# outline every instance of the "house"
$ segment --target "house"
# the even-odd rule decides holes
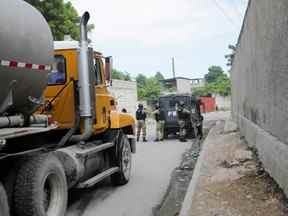
[[[174,78],[166,79],[161,81],[164,85],[168,87],[175,88],[175,93],[180,94],[190,94],[192,93],[191,89],[194,87],[200,87],[204,86],[205,83],[204,78],[196,78],[192,79],[183,77],[176,77]]]

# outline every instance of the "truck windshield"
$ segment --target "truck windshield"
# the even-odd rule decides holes
[[[52,66],[52,71],[49,73],[48,78],[48,85],[60,85],[65,83],[66,81],[66,64],[65,57],[61,55],[58,55],[54,56],[54,62]]]

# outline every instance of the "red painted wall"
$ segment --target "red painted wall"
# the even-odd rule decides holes
[[[211,97],[200,97],[200,99],[203,105],[201,107],[201,112],[214,112],[216,109],[216,105],[215,98]]]

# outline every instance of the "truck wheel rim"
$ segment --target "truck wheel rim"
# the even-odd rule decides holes
[[[61,205],[63,205],[63,185],[61,179],[55,174],[50,172],[44,180],[43,185],[43,197],[42,195],[43,203],[44,212],[45,212],[47,216],[53,216],[58,215],[62,208]]]
[[[125,140],[124,143],[122,154],[122,166],[124,175],[126,179],[129,179],[130,178],[131,166],[132,161],[130,160],[132,160],[130,144],[129,144],[128,140]]]

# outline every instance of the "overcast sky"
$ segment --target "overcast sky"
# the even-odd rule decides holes
[[[225,54],[229,53],[227,46],[236,43],[242,23],[248,0],[70,0],[78,11],[81,15],[86,10],[90,12],[91,16],[90,22],[94,24],[95,28],[93,32],[90,36],[96,49],[104,53],[104,55],[112,55],[114,58],[114,67],[120,70],[129,72],[134,77],[139,73],[150,75],[154,75],[156,71],[161,71],[166,78],[172,77],[171,64],[171,57],[174,56],[176,65],[176,75],[192,78],[203,77],[210,65],[220,65],[227,71]]]

